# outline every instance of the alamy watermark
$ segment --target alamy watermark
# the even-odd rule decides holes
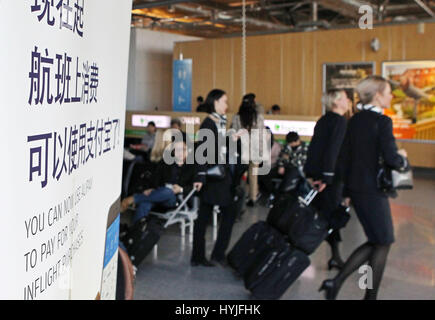
[[[362,5],[361,7],[360,5],[358,12],[362,15],[359,20],[358,24],[359,28],[364,30],[367,29],[373,29],[373,8],[369,5]]]
[[[370,265],[363,265],[359,268],[358,273],[363,274],[360,278],[358,284],[360,289],[363,290],[369,289],[373,289],[373,271]]]
[[[270,172],[271,166],[271,151],[270,134],[264,129],[240,130],[236,132],[234,129],[229,129],[224,133],[216,135],[211,129],[201,128],[196,134],[198,143],[196,147],[194,141],[187,139],[186,143],[188,152],[186,158],[186,164],[197,164],[201,165],[208,164],[228,164],[232,165],[253,163],[259,166],[257,170],[257,175],[266,175]],[[164,142],[174,142],[167,145],[163,153],[163,159],[166,164],[170,165],[176,162],[177,157],[176,142],[183,142],[183,134],[180,130],[174,129],[167,129],[163,135]],[[186,125],[186,136],[194,136],[194,127],[190,125]]]

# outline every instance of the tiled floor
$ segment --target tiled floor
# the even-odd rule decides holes
[[[396,241],[391,248],[378,299],[435,299],[435,172],[415,171],[415,186],[413,190],[400,192],[399,198],[391,200]],[[220,300],[243,300],[251,298],[249,292],[244,288],[242,279],[236,278],[230,269],[221,268],[191,267],[189,263],[190,259],[191,247],[187,239],[184,244],[180,241],[178,226],[171,226],[162,237],[159,243],[157,259],[151,253],[138,268],[134,299],[144,299],[148,300],[167,299],[199,300],[203,299]],[[323,295],[317,291],[322,281],[334,275],[336,271],[328,271],[326,266],[330,253],[329,247],[325,241],[310,258],[311,265],[280,299],[285,300],[323,299]],[[361,226],[354,214],[347,227],[342,232],[343,241],[341,245],[342,257],[346,258],[356,247],[366,241]],[[268,210],[260,206],[248,209],[242,221],[235,224],[230,248],[253,222],[266,219]],[[337,299],[347,299],[356,300],[363,298],[364,292],[358,285],[361,274],[355,273],[345,282]],[[211,252],[213,246],[212,235],[212,227],[208,229],[207,253]]]

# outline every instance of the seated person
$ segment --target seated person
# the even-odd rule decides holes
[[[185,197],[193,188],[200,189],[201,184],[196,174],[196,168],[194,165],[186,164],[187,152],[185,136],[183,134],[183,141],[175,142],[172,145],[175,152],[175,162],[169,166],[162,159],[158,164],[153,184],[153,188],[148,189],[141,193],[125,198],[121,204],[121,210],[124,211],[132,204],[136,204],[136,211],[133,217],[133,224],[147,216],[149,212],[155,204],[161,204],[169,208],[176,206],[176,195],[182,193]]]
[[[275,106],[274,104],[270,110],[269,110],[268,114],[279,115],[280,115],[281,108],[279,106],[275,104]]]
[[[144,135],[141,140],[140,144],[132,144],[131,143],[130,148],[134,150],[138,150],[144,152],[149,152],[153,147],[155,142],[155,138],[157,129],[155,124],[153,121],[149,121],[145,130],[145,131]]]
[[[272,132],[269,127],[266,126],[265,128],[266,128],[270,136],[271,146],[271,168],[272,168],[276,167],[279,156],[281,153],[282,148],[281,144],[274,139],[274,136]]]
[[[279,169],[279,174],[283,175],[286,167],[291,166],[296,167],[302,169],[306,161],[307,157],[308,147],[305,142],[301,141],[301,140],[297,132],[291,131],[286,136],[286,145],[281,152],[281,153],[277,162],[277,166],[283,169]]]
[[[286,145],[280,153],[275,165],[271,170],[269,174],[264,176],[260,176],[260,184],[263,192],[269,195],[269,201],[272,201],[274,197],[275,187],[273,183],[273,179],[279,178],[283,178],[287,172],[295,168],[299,168],[302,169],[306,161],[308,148],[305,142],[301,141],[299,135],[295,132],[289,132],[286,136]]]
[[[182,127],[182,123],[180,119],[178,118],[173,118],[172,120],[171,118],[170,127],[172,129],[176,129],[181,131]]]
[[[171,142],[172,141],[165,141],[164,136],[166,130],[173,130],[171,129],[158,129],[155,134],[155,140],[149,156],[149,159],[152,163],[157,164],[163,159],[164,150],[166,149]]]

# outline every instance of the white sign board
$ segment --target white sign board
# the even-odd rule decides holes
[[[0,299],[94,299],[98,297],[113,299],[115,294],[117,247],[117,205],[121,190],[121,183],[129,39],[132,1],[106,0],[43,1],[39,0],[0,0],[0,103],[2,156],[0,162],[0,191],[3,208],[1,212],[0,241],[2,251]]]
[[[149,115],[133,114],[131,119],[132,121],[132,125],[135,127],[147,127],[148,123],[152,121],[153,122],[154,122],[157,128],[170,128],[171,118],[170,116],[158,115]]]
[[[264,125],[269,127],[273,134],[284,135],[291,131],[295,131],[301,136],[307,136],[311,137],[314,133],[314,128],[317,121],[301,121],[279,120],[264,120]]]

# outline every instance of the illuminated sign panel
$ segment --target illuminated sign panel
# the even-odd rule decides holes
[[[314,121],[302,121],[280,120],[264,120],[264,125],[269,127],[273,134],[284,135],[291,131],[295,131],[301,136],[313,136],[315,126],[316,122]]]
[[[170,116],[158,115],[145,115],[133,114],[132,117],[132,125],[135,127],[146,127],[150,121],[153,121],[156,125],[157,128],[169,128],[170,126],[171,118]]]
[[[186,124],[199,125],[200,123],[200,117],[180,117],[180,121],[184,124]]]

